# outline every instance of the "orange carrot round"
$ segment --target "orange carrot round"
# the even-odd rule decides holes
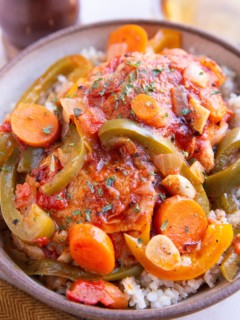
[[[43,106],[35,104],[31,104],[20,103],[13,111],[11,115],[11,124],[13,132],[21,141],[28,145],[35,147],[43,147],[47,146],[57,139],[59,134],[59,123],[57,117],[51,112]]]
[[[93,225],[87,223],[85,224],[77,224],[70,227],[69,232],[69,236],[70,252],[72,257],[81,267],[87,271],[93,272],[105,275],[113,271],[115,264],[115,258],[113,245],[111,240],[105,232],[99,228]]]
[[[156,228],[157,233],[160,233],[169,237],[181,253],[186,253],[191,252],[196,249],[198,244],[205,236],[208,223],[207,218],[205,213],[199,204],[195,201],[186,197],[180,196],[175,196],[165,200],[156,213],[154,220],[154,224]]]
[[[131,108],[137,117],[138,118],[144,122],[151,125],[160,126],[165,125],[166,121],[166,119],[162,114],[162,112],[158,103],[154,98],[145,94],[139,94],[132,100],[131,104]]]
[[[127,25],[122,26],[111,33],[109,37],[108,43],[108,47],[109,47],[114,44],[127,43],[128,47],[126,52],[135,52],[133,51],[143,52],[147,49],[146,48],[148,41],[148,37],[146,31],[141,27],[137,25],[131,24]]]

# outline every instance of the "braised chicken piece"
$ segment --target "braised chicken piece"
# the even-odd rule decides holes
[[[88,107],[81,117],[77,117],[80,128],[91,135],[97,132],[102,123],[109,119],[128,118],[144,123],[152,127],[165,137],[169,137],[181,149],[185,151],[185,155],[188,159],[195,158],[200,161],[207,171],[212,170],[214,163],[214,157],[212,149],[213,143],[217,143],[220,129],[222,133],[220,139],[226,133],[228,116],[226,107],[219,90],[219,86],[224,82],[224,77],[218,65],[207,57],[196,58],[181,49],[164,50],[161,54],[142,54],[137,52],[116,58],[98,67],[94,68],[87,82],[80,85],[77,94],[79,100],[75,98],[75,104],[82,106],[81,100],[87,101]],[[131,107],[132,100],[139,94],[145,94],[154,98],[159,105],[159,113],[152,122],[140,118],[133,111]]]

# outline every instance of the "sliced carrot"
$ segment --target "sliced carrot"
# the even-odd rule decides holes
[[[57,117],[51,112],[43,106],[29,103],[25,104],[21,102],[13,111],[11,115],[11,124],[13,132],[18,138],[26,144],[35,147],[43,147],[47,146],[53,142],[58,138],[59,132],[59,123]]]
[[[102,274],[107,274],[113,271],[115,264],[115,258],[113,245],[111,240],[105,232],[99,228],[90,224],[86,223],[87,224],[77,224],[70,227],[69,231],[69,235],[70,251],[72,258],[84,269],[88,271],[97,273]]]
[[[208,223],[207,218],[205,213],[199,204],[193,200],[186,197],[180,196],[174,196],[164,201],[156,213],[154,220],[155,227],[157,232],[167,236],[170,238],[181,253],[186,253],[194,251],[203,239],[206,233]]]
[[[137,117],[138,118],[144,122],[155,126],[160,127],[166,124],[166,116],[165,118],[159,105],[157,101],[153,98],[145,94],[139,94],[132,100],[131,104],[131,108]]]
[[[128,47],[127,52],[132,52],[136,51],[141,52],[145,52],[148,40],[148,37],[146,31],[141,27],[137,25],[131,24],[127,25],[124,25],[112,32],[109,37],[108,43],[108,47],[109,49],[110,45],[116,44],[127,43]]]

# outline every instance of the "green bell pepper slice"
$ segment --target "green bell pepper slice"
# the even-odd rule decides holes
[[[0,167],[2,167],[12,153],[16,147],[16,141],[11,133],[5,132],[0,132]]]
[[[232,213],[238,209],[238,206],[233,194],[232,193],[232,189],[240,185],[240,180],[239,176],[240,170],[240,158],[238,157],[240,150],[240,128],[238,127],[228,132],[218,147],[216,155],[216,161],[214,173],[206,178],[205,183],[205,189],[207,193],[211,198],[215,204],[217,206],[223,209],[228,213]],[[236,158],[235,162],[232,163],[232,159]]]
[[[237,277],[240,271],[240,256],[235,253],[233,248],[232,246],[224,258],[223,262],[221,263],[221,267],[220,267],[222,274],[226,280],[231,282],[232,281]]]
[[[21,173],[27,173],[31,172],[34,168],[38,167],[40,161],[43,155],[44,149],[40,148],[38,148],[28,147],[28,148],[22,151],[21,154],[20,161],[18,166],[17,171]]]
[[[229,159],[231,159],[235,154],[237,157],[237,153],[239,153],[240,149],[240,127],[237,127],[228,132],[222,141],[219,145],[217,150],[216,157],[215,172],[226,169],[229,165],[230,164]]]
[[[20,257],[18,252],[15,252],[16,250],[6,246],[5,250],[20,268],[27,274],[31,276],[36,275],[56,276],[65,278],[69,279],[73,281],[80,279],[87,280],[94,280],[103,279],[107,281],[117,281],[129,276],[133,276],[138,277],[141,273],[143,269],[140,264],[128,267],[120,267],[116,268],[109,274],[104,276],[97,274],[88,272],[84,270],[79,267],[63,263],[55,260],[49,259],[45,259],[34,261],[33,260],[27,261],[23,261]]]
[[[50,238],[55,230],[55,225],[52,219],[40,208],[36,205],[33,205],[29,213],[22,215],[16,208],[14,198],[14,193],[16,181],[16,171],[18,162],[18,158],[19,154],[17,148],[15,150],[2,168],[2,171],[0,177],[0,189],[1,207],[2,215],[10,231],[22,240],[26,242],[30,242],[34,240],[42,237],[46,237]]]
[[[48,195],[52,195],[57,193],[63,190],[78,174],[82,167],[84,163],[86,158],[87,152],[84,139],[80,136],[75,126],[71,125],[70,128],[61,148],[62,150],[69,158],[64,168],[55,175],[51,181],[47,183],[42,186],[42,191]]]
[[[214,201],[216,209],[220,208],[224,210],[227,214],[231,214],[237,211],[238,211],[238,202],[233,193],[224,193],[218,198]]]
[[[81,55],[73,55],[71,56],[67,56],[59,60],[49,67],[44,74],[37,79],[25,92],[21,97],[18,102],[29,103],[36,103],[42,98],[42,94],[46,94],[51,87],[57,82],[57,76],[62,75],[66,76],[72,72],[77,69],[79,70],[78,75],[80,77],[86,77],[93,66],[92,66],[91,62],[86,59]]]
[[[240,158],[231,165],[225,169],[223,170],[206,177],[204,185],[206,191],[209,197],[213,199],[219,198],[220,197],[225,193],[230,193],[233,188],[239,186],[240,184]]]
[[[159,135],[153,133],[149,130],[142,126],[130,120],[126,119],[115,119],[107,121],[103,124],[99,130],[99,137],[102,144],[106,149],[110,149],[115,147],[114,142],[114,137],[127,137],[139,143],[144,146],[147,151],[152,155],[164,154],[169,153],[178,152],[177,148],[173,145],[169,139],[164,138]],[[196,195],[195,199],[200,205],[207,214],[210,210],[209,206],[209,202],[206,194],[201,183],[197,179],[191,171],[188,165],[184,162],[181,170],[181,174],[185,177],[191,181],[196,190]]]

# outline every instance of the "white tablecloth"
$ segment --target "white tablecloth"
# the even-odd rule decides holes
[[[158,19],[162,17],[160,10],[160,0],[122,0],[118,1],[108,0],[81,0],[81,6],[80,19],[82,23],[89,23],[98,21],[129,18],[145,18]],[[182,320],[236,320],[240,320],[240,290],[239,292],[220,303],[214,306],[192,315],[180,318]],[[0,40],[0,67],[6,63],[6,59],[4,55],[3,45]]]

